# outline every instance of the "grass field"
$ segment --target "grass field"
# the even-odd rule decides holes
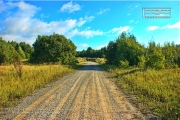
[[[48,83],[55,81],[67,74],[72,72],[75,70],[59,65],[23,65],[22,71],[22,75],[21,79],[20,76],[19,78],[14,67],[12,66],[14,65],[10,65],[8,66],[0,66],[0,108],[5,107],[13,106],[16,102],[14,102],[18,100],[21,98],[30,94],[35,90],[43,87]]]
[[[137,95],[138,99],[151,110],[158,115],[164,119],[175,120],[179,120],[180,118],[180,69],[172,69],[158,70],[160,71],[154,70],[149,70],[143,71],[137,68],[121,69],[119,69],[113,66],[106,66],[106,70],[108,70],[113,76],[117,78],[116,83],[119,87],[128,91],[128,94]]]

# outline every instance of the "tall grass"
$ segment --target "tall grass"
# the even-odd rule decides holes
[[[106,60],[105,58],[96,58],[96,60],[95,61],[100,64],[105,64]]]
[[[151,70],[143,71],[136,68],[137,69],[132,68],[128,69],[114,69],[116,68],[109,70],[113,75],[117,77],[116,84],[122,88],[128,89],[130,94],[134,94],[138,96],[139,100],[146,105],[147,105],[150,110],[162,117],[162,119],[176,120],[180,120],[180,69],[174,69],[158,70],[160,71],[155,70]]]
[[[67,74],[74,71],[75,70],[59,65],[23,65],[21,78],[19,78],[15,69],[12,64],[9,66],[0,66],[0,108],[14,105],[14,101],[19,100],[19,99],[32,93],[35,89],[44,87],[46,84],[51,82],[57,80]]]

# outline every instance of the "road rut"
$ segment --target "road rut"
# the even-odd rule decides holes
[[[39,91],[33,95],[26,98],[23,102],[13,109],[11,113],[2,117],[2,119],[26,120],[32,120],[37,119],[35,120],[45,119],[54,120],[52,119],[61,120],[91,120],[89,119],[96,120],[125,120],[138,119],[142,120],[145,119],[142,113],[130,104],[126,98],[112,81],[108,78],[97,64],[93,62],[88,62],[87,65],[76,72],[67,76],[53,84]]]

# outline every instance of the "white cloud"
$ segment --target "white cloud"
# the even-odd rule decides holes
[[[81,44],[78,46],[85,48],[89,46],[88,44],[84,43],[85,44]]]
[[[121,27],[117,28],[116,27],[109,31],[110,32],[120,34],[123,32],[125,32],[129,30],[130,31],[133,29],[129,26],[123,26],[125,27],[119,26]]]
[[[49,22],[45,22],[39,19],[35,18],[35,14],[41,9],[37,7],[26,3],[24,2],[20,2],[18,3],[8,3],[8,5],[5,5],[7,9],[10,8],[16,8],[17,10],[18,11],[14,11],[14,13],[6,17],[8,18],[4,19],[6,20],[0,21],[1,22],[3,26],[1,27],[0,28],[0,36],[1,36],[6,40],[14,40],[18,42],[23,41],[28,41],[28,43],[32,44],[35,40],[38,34],[39,35],[49,35],[53,33],[54,32],[65,35],[65,36],[69,37],[69,38],[77,35],[80,36],[84,36],[88,38],[92,37],[96,35],[101,35],[104,33],[98,30],[94,30],[87,29],[79,31],[78,29],[86,23],[92,21],[94,18],[94,16],[88,16],[82,17],[78,19],[72,19],[53,21]]]
[[[82,36],[88,38],[92,38],[90,37],[96,36],[103,35],[103,32],[98,30],[93,31],[95,30],[84,30],[80,31],[77,29],[75,29],[71,31],[66,35],[69,37],[78,36]]]
[[[129,5],[128,7],[130,10],[131,11],[135,10],[134,9],[139,7],[141,5],[137,4],[133,4],[135,5]]]
[[[76,4],[74,3],[73,5],[72,0],[71,2],[64,4],[60,9],[61,12],[67,12],[71,13],[75,11],[79,11],[81,8],[82,7],[78,4]]]
[[[172,29],[176,28],[180,29],[180,21],[176,23],[171,25],[169,24],[165,26],[162,27],[162,29]]]
[[[125,15],[129,16],[133,13],[135,12],[133,11],[141,5],[137,4],[133,4],[135,5],[130,5],[127,7],[128,13]]]
[[[104,47],[108,45],[100,45],[98,46],[94,49],[99,50]]]
[[[85,16],[84,18],[80,17],[82,18],[79,18],[79,22],[77,23],[79,27],[80,26],[81,26],[87,22],[89,22],[93,20],[94,18],[94,16]]]
[[[103,9],[98,12],[97,14],[99,15],[105,13],[110,10],[108,7],[107,9]]]
[[[177,22],[174,24],[168,24],[164,26],[160,27],[161,26],[148,26],[147,29],[149,31],[153,31],[159,29],[180,29],[180,21],[178,22]]]
[[[146,28],[148,29],[146,30],[150,31],[153,31],[159,29],[159,26],[150,26]]]

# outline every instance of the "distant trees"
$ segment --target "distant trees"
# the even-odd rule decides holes
[[[76,56],[79,57],[84,57],[97,58],[104,58],[105,57],[104,53],[105,55],[105,49],[103,48],[99,50],[95,50],[90,47],[88,47],[87,50],[79,51],[78,51]]]
[[[70,64],[75,63],[76,59],[75,57],[76,53],[76,47],[72,41],[67,39],[67,38],[62,35],[57,34],[53,33],[55,34],[48,36],[44,36],[38,35],[38,36],[34,44],[33,45],[34,50],[30,57],[30,62],[35,63],[47,63],[51,62],[53,63],[58,62],[62,64]]]
[[[22,59],[29,59],[32,52],[33,52],[33,48],[28,44],[24,42],[16,43],[18,42],[14,41],[9,42],[8,40],[8,43],[12,45],[14,48],[19,54]]]
[[[15,62],[17,58],[19,58],[20,57],[16,50],[15,50],[13,46],[12,46],[8,43],[6,41],[2,40],[1,36],[0,39],[0,64],[10,64]]]
[[[174,43],[170,43],[166,42],[162,47],[160,44],[157,44],[153,41],[150,42],[147,47],[144,46],[138,43],[135,36],[131,34],[127,34],[124,32],[114,41],[110,41],[107,46],[99,50],[95,50],[89,47],[85,50],[76,52],[76,47],[73,42],[62,35],[56,34],[45,36],[38,35],[37,38],[32,47],[28,44],[24,42],[17,43],[16,41],[11,41],[5,42],[0,36],[0,64],[8,64],[15,63],[24,59],[28,59],[32,63],[55,63],[57,62],[63,64],[74,64],[76,61],[76,57],[104,58],[106,58],[106,62],[120,67],[125,68],[129,66],[137,66],[141,68],[152,68],[156,69],[171,68],[175,68],[180,67],[180,45],[175,45]]]
[[[31,54],[32,54],[33,50],[33,48],[28,44],[24,42],[20,42],[19,45],[22,49],[24,52],[26,60],[27,59],[29,59]]]

